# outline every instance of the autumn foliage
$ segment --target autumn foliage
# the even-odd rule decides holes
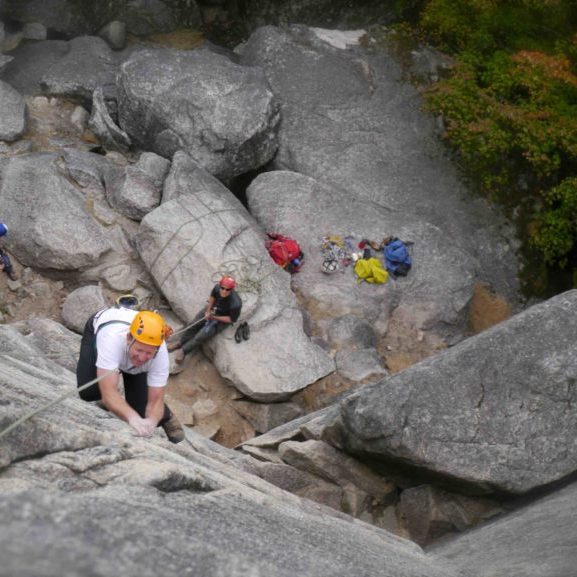
[[[424,3],[420,21],[420,32],[430,41],[453,55],[456,64],[450,77],[433,85],[426,94],[427,108],[444,119],[445,137],[458,153],[464,168],[486,195],[512,208],[523,207],[525,246],[551,270],[577,266],[577,2],[570,0],[431,0]]]

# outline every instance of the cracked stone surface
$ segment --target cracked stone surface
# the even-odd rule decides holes
[[[0,515],[7,530],[0,531],[1,575],[36,576],[83,575],[153,577],[168,570],[175,575],[196,574],[208,577],[259,575],[286,577],[294,575],[344,577],[353,574],[360,577],[457,577],[441,563],[431,562],[418,546],[369,525],[282,491],[238,467],[241,456],[188,432],[186,442],[174,447],[159,431],[150,439],[135,438],[127,424],[72,394],[47,411],[41,412],[1,438],[0,467]],[[75,390],[74,374],[48,359],[36,366],[14,355],[4,355],[0,368],[0,434],[18,418]],[[11,328],[11,333],[0,345],[3,352],[10,342],[25,339]]]
[[[453,483],[467,485],[477,492],[499,492],[520,494],[561,479],[577,469],[577,415],[574,408],[577,401],[577,360],[574,353],[577,331],[574,320],[577,309],[577,291],[572,290],[535,306],[498,325],[396,375],[364,389],[357,395],[343,402],[337,424],[342,442],[349,452],[369,454],[381,460],[410,464]]]

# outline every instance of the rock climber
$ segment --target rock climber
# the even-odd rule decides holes
[[[180,340],[169,345],[170,350],[177,350],[175,357],[175,362],[182,363],[185,356],[219,332],[236,322],[240,315],[242,307],[242,301],[236,290],[236,280],[230,276],[223,276],[213,288],[208,299],[206,307],[199,311],[193,320],[189,329],[185,332]]]
[[[89,318],[85,326],[77,369],[77,383],[78,387],[113,370],[118,370],[105,376],[97,383],[78,393],[84,401],[101,401],[105,408],[130,425],[139,436],[147,437],[152,435],[158,425],[163,428],[169,440],[175,444],[186,438],[182,425],[164,402],[165,390],[169,373],[169,358],[165,342],[170,332],[162,316],[156,312],[146,310],[138,311],[120,306],[102,310]],[[119,374],[123,377],[124,397],[118,392]]]

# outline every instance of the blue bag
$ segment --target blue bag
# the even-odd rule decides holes
[[[386,269],[395,277],[402,276],[406,276],[411,268],[412,264],[412,260],[407,246],[404,242],[397,238],[393,238],[384,248],[384,254]]]

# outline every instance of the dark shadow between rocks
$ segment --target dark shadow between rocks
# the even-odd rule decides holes
[[[247,189],[255,178],[261,174],[270,171],[269,165],[266,165],[239,175],[231,179],[225,184],[229,189],[248,210],[248,203],[246,193]]]
[[[173,493],[183,491],[194,493],[209,493],[218,489],[211,486],[204,480],[200,479],[195,479],[175,472],[156,482],[152,483],[152,486],[163,493]]]

